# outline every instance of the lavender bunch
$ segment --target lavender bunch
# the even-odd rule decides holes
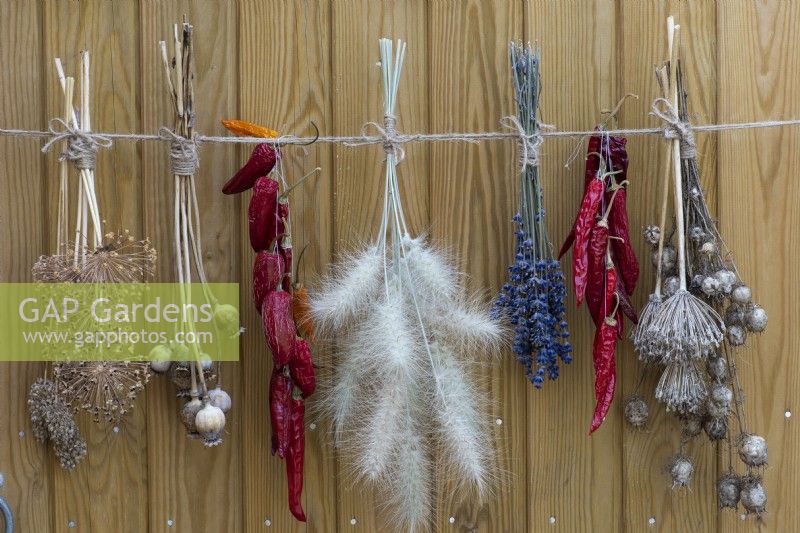
[[[509,268],[509,282],[503,285],[493,310],[496,317],[506,316],[514,328],[513,352],[524,367],[528,378],[538,390],[542,386],[546,375],[551,381],[559,377],[559,363],[571,363],[572,348],[568,340],[569,334],[565,316],[565,304],[566,288],[559,262],[554,259],[545,221],[545,211],[537,161],[529,155],[528,160],[521,161],[520,184],[520,211],[514,216],[516,243],[515,261]],[[518,43],[510,43],[510,58],[520,125],[530,136],[538,130],[537,115],[539,93],[539,51]]]

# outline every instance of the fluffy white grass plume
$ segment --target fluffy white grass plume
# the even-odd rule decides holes
[[[332,274],[322,282],[322,286],[309,300],[312,316],[316,327],[322,331],[336,331],[357,318],[365,312],[382,287],[383,255],[376,246],[371,246],[358,253],[343,259]]]
[[[428,529],[431,518],[431,493],[433,489],[432,476],[433,470],[425,436],[416,430],[412,417],[405,417],[403,427],[398,438],[397,459],[389,475],[392,485],[386,490],[387,498],[385,507],[394,522],[402,525],[405,530],[412,532]]]
[[[394,454],[398,453],[398,443],[403,426],[403,418],[411,408],[409,404],[408,382],[395,376],[391,376],[386,382],[382,394],[378,397],[377,402],[369,415],[364,431],[361,453],[355,457],[356,476],[364,477],[371,481],[377,481],[386,474],[392,462]]]
[[[443,455],[445,470],[449,477],[460,482],[463,487],[474,489],[481,500],[491,487],[491,451],[487,444],[490,440],[488,420],[481,408],[481,396],[470,381],[465,371],[454,357],[441,345],[434,343],[432,347],[433,372],[435,379],[434,401],[439,425],[437,437],[444,451]]]
[[[463,277],[452,265],[442,253],[433,250],[426,245],[422,236],[413,239],[406,235],[401,241],[404,252],[403,264],[407,269],[411,282],[416,289],[420,300],[424,301],[431,300],[437,303],[439,307],[444,307],[461,293],[463,288],[461,281]]]

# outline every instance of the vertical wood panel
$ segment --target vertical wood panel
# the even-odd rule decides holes
[[[567,315],[573,347],[573,364],[563,367],[558,381],[545,383],[540,392],[527,385],[528,418],[527,477],[531,493],[539,504],[528,508],[528,530],[537,531],[550,526],[550,517],[555,518],[557,526],[567,531],[585,531],[590,524],[604,524],[609,531],[621,530],[621,514],[613,511],[622,506],[622,425],[618,408],[621,394],[616,395],[614,407],[599,431],[588,437],[588,430],[595,404],[592,347],[594,328],[585,306],[576,307],[571,283],[571,253],[563,257],[562,266],[568,285]],[[526,39],[540,43],[542,62],[542,89],[540,107],[542,120],[562,130],[588,128],[601,120],[601,110],[612,108],[619,97],[616,61],[616,34],[615,3],[605,0],[577,3],[557,3],[535,0],[525,2]],[[582,195],[586,140],[570,139],[546,142],[542,152],[542,177],[550,236],[557,251],[570,228]],[[579,141],[580,153],[568,169],[564,164]],[[620,343],[616,357],[621,364],[629,355]],[[510,245],[504,255],[510,263],[513,251]],[[619,391],[626,376],[618,370]],[[510,234],[512,225],[508,222],[504,231]],[[506,179],[517,181],[513,171]],[[512,212],[506,210],[506,220]]]
[[[430,123],[432,131],[491,131],[497,129],[499,119],[514,112],[507,56],[508,41],[522,37],[522,4],[500,1],[465,1],[429,3],[428,22]],[[476,145],[446,143],[431,145],[431,225],[435,242],[455,252],[461,261],[460,267],[469,275],[469,289],[484,291],[492,298],[505,278],[513,233],[510,221],[517,198],[515,194],[515,161],[511,142]],[[526,397],[529,386],[513,357],[505,352],[499,362],[476,370],[477,378],[487,381],[486,390],[495,407],[491,418],[501,420],[501,425],[494,424],[493,442],[498,455],[499,483],[494,499],[480,507],[473,502],[459,502],[453,493],[441,486],[438,524],[440,528],[452,528],[447,517],[454,516],[459,531],[474,528],[482,530],[513,531],[524,527],[526,511],[529,507],[526,444],[527,440]]]
[[[425,2],[418,0],[408,1],[372,2],[368,0],[338,0],[332,3],[332,53],[334,134],[347,135],[359,131],[364,123],[370,121],[382,123],[383,109],[381,71],[377,63],[380,59],[378,40],[382,37],[405,40],[409,45],[398,92],[397,127],[399,131],[426,131],[428,127],[428,101]],[[384,192],[384,153],[380,146],[357,148],[335,146],[334,151],[335,193],[334,243],[337,254],[350,251],[367,242],[372,242],[377,236]],[[404,147],[406,158],[398,167],[401,194],[411,233],[428,230],[428,148],[422,144]],[[346,463],[340,463],[339,508],[336,528],[350,530],[353,518],[358,531],[395,530],[394,524],[387,524],[377,493],[365,484],[350,485]]]
[[[13,510],[20,530],[47,531],[52,529],[52,449],[36,441],[32,434],[25,402],[30,384],[43,373],[43,365],[30,363],[1,363],[0,368],[0,389],[3,393],[0,417],[0,469],[5,479],[5,486],[0,489],[0,496],[5,497]],[[45,191],[42,159],[36,141],[3,137],[0,141],[0,239],[6,253],[0,254],[0,282],[31,282],[30,268],[43,250],[45,242],[43,232]],[[42,105],[44,101],[41,61],[41,7],[35,3],[4,3],[0,4],[0,26],[3,30],[0,48],[0,64],[7,66],[6,75],[0,76],[0,123],[39,130],[46,123]]]
[[[176,531],[232,531],[242,529],[241,440],[244,402],[239,393],[239,368],[238,364],[224,363],[222,367],[223,388],[232,396],[233,407],[227,415],[225,442],[214,448],[204,448],[200,441],[187,439],[178,414],[184,400],[175,399],[175,389],[166,376],[155,376],[148,390],[149,526],[154,531],[165,530],[170,519]],[[237,13],[232,4],[200,1],[158,2],[140,1],[139,15],[142,25],[140,48],[141,66],[142,121],[144,130],[152,132],[162,125],[171,126],[174,122],[157,41],[167,40],[170,51],[174,24],[184,17],[194,26],[195,92],[196,131],[208,134],[222,134],[219,118],[234,114],[238,104],[237,83]],[[237,206],[219,193],[225,178],[236,169],[235,148],[224,145],[201,145],[200,150],[201,166],[195,177],[202,224],[202,242],[206,272],[211,282],[236,280],[238,273]],[[173,180],[168,167],[168,146],[162,143],[143,144],[143,185],[147,200],[144,211],[146,229],[158,248],[160,262],[160,281],[175,281],[175,256],[169,230],[173,219]]]
[[[764,475],[768,498],[766,515],[761,523],[743,522],[732,512],[721,513],[719,531],[737,530],[786,531],[796,529],[800,514],[796,503],[799,493],[797,442],[800,435],[795,418],[800,400],[798,352],[800,345],[795,318],[800,314],[800,293],[797,282],[797,262],[800,255],[796,230],[799,221],[797,207],[800,196],[796,169],[800,166],[797,149],[800,138],[797,128],[775,128],[744,132],[722,132],[719,137],[719,197],[721,233],[732,251],[741,277],[752,289],[754,302],[763,304],[770,318],[765,334],[749,337],[747,348],[737,352],[736,359],[745,395],[745,423],[748,430],[765,437],[769,447],[769,466]],[[800,116],[799,88],[796,73],[800,67],[800,39],[795,28],[800,11],[798,4],[773,1],[754,3],[717,3],[720,87],[717,97],[721,122],[793,118]],[[786,409],[796,414],[791,418],[785,418]],[[740,473],[742,462],[734,458]]]

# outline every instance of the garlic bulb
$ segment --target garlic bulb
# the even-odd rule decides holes
[[[718,381],[723,381],[727,379],[728,373],[728,368],[727,361],[722,357],[716,356],[718,357],[709,357],[707,364],[707,372],[712,378]]]
[[[739,455],[742,461],[749,466],[757,467],[767,464],[768,448],[766,440],[762,436],[746,434],[742,436],[739,448]]]
[[[150,366],[151,370],[158,373],[163,373],[170,369],[172,355],[172,351],[170,347],[165,345],[157,345],[149,352]]]
[[[226,392],[218,386],[216,388],[212,389],[208,392],[209,402],[212,405],[221,409],[223,413],[227,413],[231,409],[232,401],[228,393]]]
[[[664,298],[668,298],[676,293],[680,287],[680,282],[678,276],[672,276],[665,278],[662,284],[662,294]]]
[[[721,269],[714,274],[714,276],[718,281],[720,285],[720,291],[725,294],[730,294],[732,290],[734,285],[737,281],[737,277],[731,270]]]
[[[727,436],[728,426],[727,418],[723,417],[719,418],[709,417],[704,424],[704,429],[710,441],[718,441],[723,439]]]
[[[719,281],[715,277],[711,276],[706,276],[701,285],[701,289],[704,294],[710,297],[717,295],[720,291],[721,286]]]
[[[731,326],[735,325],[744,326],[746,322],[746,310],[742,305],[732,304],[725,309],[724,320],[726,326]]]
[[[197,431],[203,438],[205,446],[216,446],[222,442],[221,434],[224,429],[226,421],[225,415],[220,408],[209,403],[197,412],[195,419],[195,424]]]

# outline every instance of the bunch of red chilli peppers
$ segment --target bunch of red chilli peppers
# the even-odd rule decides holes
[[[572,265],[574,290],[578,306],[585,300],[596,327],[593,345],[593,360],[595,372],[595,392],[596,404],[591,425],[590,434],[599,428],[608,412],[614,396],[616,381],[616,366],[615,353],[617,342],[623,335],[623,319],[627,316],[635,325],[639,319],[630,301],[639,275],[639,265],[631,245],[626,204],[627,166],[626,138],[610,136],[599,131],[589,139],[586,163],[584,196],[572,229],[559,252],[559,259],[574,244]]]
[[[249,160],[223,187],[223,194],[238,194],[252,187],[253,191],[248,210],[250,244],[256,253],[253,274],[253,298],[256,309],[261,316],[266,338],[274,363],[270,384],[269,396],[272,433],[272,453],[286,460],[289,509],[296,519],[304,522],[306,518],[301,503],[303,479],[305,399],[313,393],[316,386],[315,371],[308,341],[313,337],[313,329],[308,317],[308,293],[302,285],[292,282],[292,247],[290,234],[288,192],[279,175],[277,180],[270,176],[280,157],[279,151],[269,144],[256,145]],[[224,121],[225,126],[235,132],[252,135],[272,136],[270,130],[238,121]]]

